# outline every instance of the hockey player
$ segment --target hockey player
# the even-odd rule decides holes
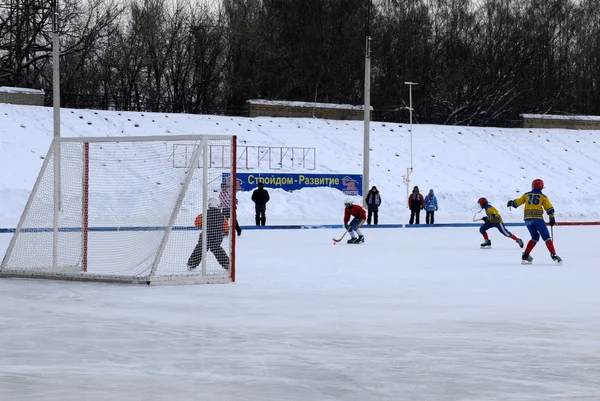
[[[503,223],[503,221],[497,209],[489,203],[485,197],[481,197],[478,201],[479,206],[485,211],[486,215],[481,219],[484,223],[479,230],[485,240],[481,245],[481,249],[489,249],[491,246],[491,241],[487,233],[487,230],[493,227],[497,228],[501,234],[514,240],[522,249],[524,245],[522,240],[513,234],[509,232]]]
[[[484,197],[478,199],[478,203],[483,210],[485,210],[486,215],[482,219],[484,223],[479,230],[485,241],[481,244],[481,248],[491,248],[491,241],[486,231],[494,227],[498,229],[501,234],[514,240],[522,249],[524,245],[522,240],[515,235],[509,232],[503,223],[502,218],[496,208],[490,204],[486,198]]]
[[[207,251],[211,251],[223,269],[229,270],[229,259],[221,244],[224,238],[228,233],[229,226],[227,219],[221,211],[219,200],[211,197],[208,201],[208,208],[206,214],[207,219],[206,223],[207,233]],[[187,265],[189,271],[194,271],[202,261],[203,233],[201,233],[197,244],[188,260]],[[196,228],[202,228],[202,215],[198,215],[195,220],[195,224]]]
[[[366,220],[366,212],[364,208],[359,205],[355,205],[351,199],[346,199],[344,202],[345,207],[344,220],[344,225],[346,229],[349,233],[351,237],[346,243],[353,244],[358,244],[364,242],[364,237],[361,232],[360,227]],[[351,216],[354,218],[350,221]]]
[[[544,187],[544,182],[540,179],[536,179],[532,181],[532,190],[513,200],[507,201],[507,207],[512,207],[517,208],[524,203],[524,220],[528,230],[531,235],[531,239],[528,243],[522,255],[522,264],[531,264],[533,258],[529,255],[539,240],[540,236],[544,240],[552,258],[557,264],[563,260],[557,255],[551,238],[543,217],[544,209],[549,216],[549,222],[550,226],[555,226],[554,210],[553,206],[549,199],[541,192]]]

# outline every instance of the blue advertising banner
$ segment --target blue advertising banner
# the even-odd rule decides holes
[[[237,189],[244,191],[251,191],[257,188],[258,183],[262,182],[265,187],[274,188],[280,188],[290,192],[298,189],[310,187],[329,187],[337,189],[350,196],[362,196],[362,175],[358,174],[307,174],[285,173],[281,174],[275,173],[237,173]],[[223,173],[222,179],[225,183],[229,177],[229,173]]]

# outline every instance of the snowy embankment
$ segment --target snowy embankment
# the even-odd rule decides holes
[[[593,131],[482,128],[424,125],[414,125],[413,144],[414,171],[409,186],[418,185],[424,194],[431,188],[435,190],[440,206],[435,222],[468,222],[477,209],[476,200],[483,195],[500,209],[506,221],[521,221],[522,211],[508,211],[504,206],[506,201],[529,189],[532,178],[543,178],[547,194],[555,205],[558,221],[595,221],[600,219],[600,179],[596,172],[600,170],[600,133]],[[252,172],[273,173],[280,172],[362,174],[363,122],[278,118],[250,118],[198,115],[79,110],[63,109],[61,115],[61,135],[66,136],[117,136],[185,134],[234,134],[238,136],[239,154],[247,146],[298,147],[315,148],[314,171],[312,160],[303,167],[287,158],[280,170],[271,170],[264,160],[259,168],[257,154],[249,163]],[[52,108],[0,104],[0,227],[14,227],[26,202],[52,138]],[[383,201],[380,211],[380,223],[406,223],[409,215],[406,205],[406,186],[402,180],[410,163],[410,134],[408,124],[371,122],[370,184],[380,188]],[[292,193],[268,188],[272,197],[267,209],[268,224],[304,224],[337,223],[341,221],[344,195],[337,190],[326,188],[297,190]],[[253,224],[254,211],[249,192],[239,193],[239,219],[242,225]]]

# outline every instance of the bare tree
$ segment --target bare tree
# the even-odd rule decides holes
[[[3,24],[5,30],[2,31],[2,47],[4,51],[0,57],[0,81],[9,85],[50,88],[52,82],[49,64],[51,60],[52,38],[52,11],[50,2],[20,1],[16,0],[10,3]],[[66,58],[78,54],[88,56],[88,52],[99,42],[110,34],[106,29],[119,16],[120,8],[111,0],[90,0],[86,2],[67,0],[60,2],[59,22],[61,43],[61,56]]]
[[[226,78],[228,51],[226,20],[223,8],[211,9],[204,7],[194,14],[190,28],[191,42],[191,54],[189,110],[196,113],[223,112],[226,107],[225,94],[223,88],[223,84]]]
[[[402,120],[408,117],[403,107],[406,100],[405,80],[420,82],[413,106],[421,122],[482,125],[514,125],[522,112],[600,113],[600,11],[595,0],[288,0],[213,0],[212,4],[192,5],[182,0],[120,0],[61,0],[61,81],[64,106],[204,113],[238,113],[244,110],[246,99],[260,98],[361,104],[363,97],[365,26],[370,21],[372,41],[372,83],[371,102],[375,109],[391,110],[381,118]],[[0,6],[0,84],[51,89],[51,1],[8,0]]]

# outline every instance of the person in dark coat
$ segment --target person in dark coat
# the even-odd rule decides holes
[[[263,183],[258,183],[258,189],[254,190],[251,198],[255,205],[255,220],[256,226],[265,226],[266,222],[266,204],[270,199],[268,191],[264,187]]]
[[[374,225],[378,225],[378,209],[381,203],[381,198],[378,189],[374,185],[366,196],[366,202],[368,211],[367,224],[370,225],[372,217],[375,219],[373,219]]]
[[[409,224],[420,224],[420,212],[424,207],[424,200],[423,196],[419,192],[418,186],[414,186],[412,194],[408,197],[408,205],[411,211],[411,215],[410,217]]]
[[[207,250],[213,253],[218,262],[224,270],[229,270],[229,258],[222,246],[223,239],[228,233],[229,225],[228,227],[227,219],[221,210],[219,201],[215,197],[208,200],[208,208],[206,213],[207,219],[206,223],[207,235]],[[200,233],[199,240],[187,262],[188,271],[194,271],[202,262],[203,233]],[[196,217],[195,226],[202,229],[202,214]]]

